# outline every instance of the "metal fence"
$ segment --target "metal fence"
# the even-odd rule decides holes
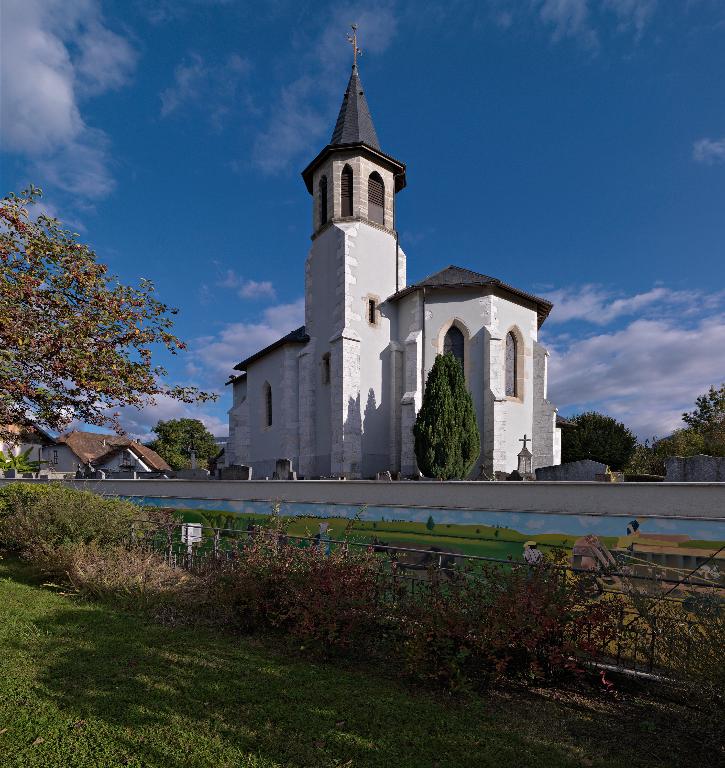
[[[161,555],[169,565],[199,573],[221,567],[234,568],[252,542],[263,542],[271,548],[295,547],[315,550],[325,557],[337,551],[361,550],[376,554],[380,563],[379,577],[381,597],[404,593],[413,599],[425,599],[433,587],[442,591],[455,590],[463,581],[479,583],[482,591],[496,588],[496,574],[503,570],[524,569],[529,578],[556,578],[576,580],[583,605],[622,596],[627,599],[619,605],[616,632],[599,650],[598,657],[603,665],[639,673],[666,675],[671,668],[690,664],[696,649],[700,623],[697,610],[720,611],[724,603],[724,589],[691,573],[680,579],[644,575],[614,568],[594,570],[548,561],[544,569],[522,561],[456,553],[433,547],[424,549],[391,545],[376,540],[334,539],[324,535],[289,535],[281,528],[254,526],[244,529],[208,527],[197,523],[168,522],[160,524],[149,521],[135,524],[130,533],[130,543]]]

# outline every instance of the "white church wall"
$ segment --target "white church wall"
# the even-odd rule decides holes
[[[285,422],[288,415],[284,411],[285,400],[283,390],[284,377],[285,347],[280,347],[249,365],[247,371],[247,397],[251,454],[249,463],[253,468],[255,477],[272,477],[277,458],[291,458],[294,467],[298,465],[299,456],[285,456]],[[272,424],[268,427],[265,422],[266,408],[264,388],[265,382],[270,383],[272,394]]]
[[[482,444],[481,454],[472,474],[477,476],[480,464],[484,464],[490,470],[511,471],[517,467],[517,455],[522,445],[519,441],[525,433],[531,439],[533,431],[533,347],[537,331],[535,309],[480,291],[446,290],[438,288],[425,296],[423,364],[424,372],[423,387],[437,355],[442,353],[444,335],[452,323],[458,325],[463,332],[465,340],[464,352],[466,381],[474,403]],[[524,364],[522,398],[505,398],[503,387],[504,343],[506,334],[513,328],[518,329],[524,342],[523,360]],[[401,301],[401,325],[411,310]]]
[[[483,320],[482,293],[474,290],[446,290],[438,289],[427,294],[425,300],[425,320],[424,373],[423,388],[437,356],[442,353],[445,334],[452,324],[458,326],[464,336],[464,371],[467,385],[473,399],[481,441],[481,454],[472,471],[475,477],[479,471],[479,466],[483,461],[484,447],[485,375],[486,338]]]
[[[523,359],[524,364],[522,397],[506,398],[495,406],[501,411],[501,419],[505,424],[505,436],[503,441],[505,452],[505,463],[503,471],[510,472],[517,468],[518,462],[517,456],[523,445],[520,441],[525,433],[529,439],[533,436],[533,410],[534,398],[533,383],[534,361],[534,345],[537,340],[537,314],[533,304],[530,308],[499,297],[496,303],[498,311],[498,326],[500,330],[502,353],[505,349],[505,339],[508,332],[513,329],[518,329],[524,344]],[[502,365],[505,366],[505,353],[502,357]],[[529,443],[530,451],[533,446]]]
[[[374,477],[376,473],[392,468],[389,447],[389,427],[391,419],[391,391],[384,383],[390,381],[392,364],[390,346],[392,334],[392,317],[397,312],[396,307],[383,301],[396,291],[396,262],[395,239],[391,234],[363,223],[354,225],[357,231],[356,238],[350,238],[350,253],[348,260],[352,279],[348,285],[352,310],[348,313],[347,325],[353,328],[360,338],[360,376],[359,380],[362,429],[363,477]],[[371,298],[376,302],[375,322],[371,324],[368,319],[368,302]]]

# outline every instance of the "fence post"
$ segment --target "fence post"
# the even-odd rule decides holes
[[[172,532],[171,527],[167,527],[167,538],[166,555],[167,563],[172,566]]]
[[[213,550],[213,555],[214,559],[218,559],[219,555],[220,533],[219,529],[214,529]]]

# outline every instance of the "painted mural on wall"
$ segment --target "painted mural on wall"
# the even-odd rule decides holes
[[[288,534],[295,536],[315,536],[322,523],[331,539],[341,538],[344,532],[355,540],[404,549],[432,550],[459,558],[474,556],[531,564],[555,548],[565,550],[568,561],[574,567],[598,572],[617,571],[633,575],[675,580],[687,577],[725,589],[725,519],[710,519],[584,515],[545,513],[371,506],[363,507],[331,504],[281,503],[277,514],[290,520]],[[265,501],[236,501],[134,497],[135,502],[150,506],[173,507],[182,511],[185,520],[211,527],[228,527],[244,530],[272,515],[272,503]]]

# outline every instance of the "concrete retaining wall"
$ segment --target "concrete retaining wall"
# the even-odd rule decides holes
[[[63,481],[68,485],[112,496],[164,499],[173,507],[177,500],[261,501],[291,503],[304,503],[507,512],[539,512],[578,515],[610,515],[631,517],[697,518],[725,521],[725,483],[598,483],[580,482],[453,482],[405,481],[396,482],[352,481],[214,481],[170,479],[166,480],[79,480]],[[41,480],[0,480],[0,486],[10,482],[45,483]]]

